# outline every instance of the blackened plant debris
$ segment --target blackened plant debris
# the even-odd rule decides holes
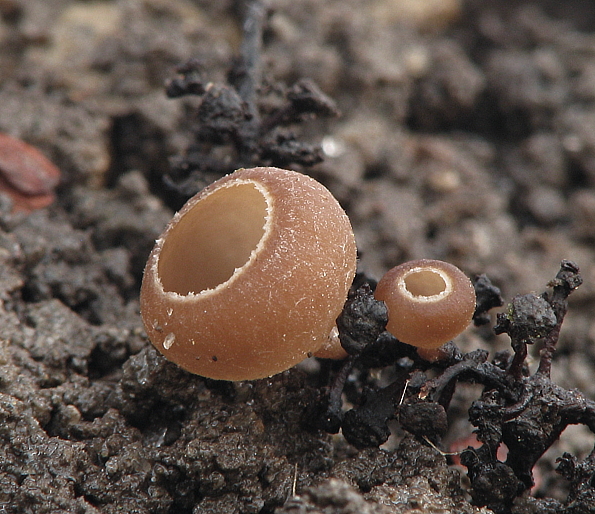
[[[342,408],[342,396],[346,381],[353,368],[355,357],[351,356],[344,360],[340,369],[334,376],[332,382],[329,387],[320,391],[317,401],[310,404],[304,414],[302,424],[307,429],[320,430],[333,434],[339,432],[343,421],[344,414]]]
[[[501,292],[499,288],[495,286],[485,274],[481,274],[474,279],[474,287],[476,295],[476,309],[473,315],[473,320],[476,326],[484,325],[490,322],[488,311],[496,307],[499,307],[503,305],[504,301],[501,296]]]
[[[510,304],[508,313],[498,315],[498,323],[494,330],[498,334],[507,333],[511,338],[512,345],[515,350],[522,345],[533,344],[538,342],[548,335],[551,331],[558,323],[555,313],[549,303],[544,298],[533,293],[523,295],[519,295],[513,298]]]
[[[351,444],[360,449],[379,446],[387,441],[390,435],[390,431],[387,422],[394,417],[401,396],[407,384],[405,380],[396,380],[387,387],[374,391],[369,390],[364,393],[362,400],[362,405],[346,412],[342,427],[344,436]]]
[[[519,379],[523,373],[523,367],[527,353],[527,345],[536,343],[544,338],[559,324],[554,312],[549,303],[541,296],[531,293],[516,296],[509,305],[507,313],[498,314],[497,325],[493,328],[496,334],[507,333],[511,339],[511,344],[515,353],[513,361],[508,369],[511,374]]]
[[[585,460],[581,462],[577,458],[566,452],[558,460],[558,466],[557,471],[571,483],[571,490],[567,500],[565,514],[577,514],[585,512],[592,512],[595,507],[595,448]]]
[[[369,345],[375,342],[385,329],[388,319],[388,309],[384,303],[375,299],[369,284],[365,283],[354,292],[350,294],[342,313],[337,320],[337,326],[339,330],[341,345],[349,355],[358,355]]]
[[[461,457],[462,463],[468,466],[474,500],[480,505],[486,505],[496,512],[509,513],[514,499],[533,485],[532,469],[536,462],[557,439],[569,424],[584,424],[595,433],[595,403],[576,391],[568,391],[550,381],[551,364],[563,320],[567,310],[567,298],[582,282],[578,267],[570,261],[563,261],[555,279],[549,284],[553,289],[540,295],[527,295],[515,298],[505,315],[501,316],[495,329],[499,333],[506,333],[510,336],[514,354],[506,371],[509,387],[487,386],[481,398],[473,403],[470,409],[470,420],[477,428],[477,437],[484,445],[479,449],[467,449]],[[527,376],[522,372],[527,351],[527,345],[539,341],[543,344],[539,367],[533,375]],[[496,450],[502,442],[508,447],[508,456],[504,463],[497,461]],[[493,473],[497,468],[503,487],[487,489],[482,485],[494,480]],[[585,486],[572,483],[573,490]],[[569,501],[574,493],[570,492]]]
[[[572,292],[582,284],[583,280],[579,273],[579,269],[576,264],[568,260],[564,260],[561,264],[561,268],[555,279],[548,285],[553,288],[551,293],[545,292],[544,297],[552,307],[557,318],[558,322],[557,326],[550,332],[545,340],[538,371],[539,374],[546,375],[549,379],[551,368],[551,363],[560,332],[562,322],[568,309],[567,298]]]
[[[345,385],[356,361],[365,355],[369,364],[379,357],[381,360],[378,366],[385,366],[414,353],[413,348],[398,341],[384,330],[388,319],[388,311],[384,303],[375,299],[369,282],[365,281],[356,289],[352,289],[342,312],[336,320],[341,344],[350,356],[344,361],[339,371],[335,374],[329,387],[322,391],[317,402],[308,409],[304,417],[304,425],[308,428],[320,429],[330,433],[337,433],[341,427],[346,438],[350,443],[359,448],[379,446],[387,440],[390,434],[387,422],[393,417],[396,405],[392,405],[397,389],[403,390],[406,376],[380,391],[380,399],[375,398],[376,392],[369,389],[366,396],[361,398],[361,410],[353,409],[347,413],[346,420],[342,409],[342,396]]]
[[[261,139],[261,150],[259,156],[260,162],[279,167],[288,167],[290,164],[295,163],[308,167],[315,165],[323,160],[323,154],[322,150],[319,146],[299,141],[294,131],[277,128]]]
[[[402,427],[406,430],[414,434],[431,439],[438,439],[445,435],[448,427],[446,410],[438,403],[418,399],[418,400],[402,404],[399,408],[399,414],[398,419]]]
[[[259,0],[238,1],[242,19],[243,39],[238,60],[229,72],[227,85],[208,82],[199,59],[191,59],[177,69],[177,75],[166,85],[166,93],[171,98],[193,95],[202,98],[194,116],[194,141],[184,156],[172,159],[172,170],[165,180],[168,185],[186,196],[190,196],[215,179],[242,167],[265,166],[287,167],[293,164],[306,167],[315,165],[324,159],[320,145],[300,141],[297,132],[288,128],[318,117],[338,116],[339,112],[334,102],[321,91],[311,80],[302,79],[288,89],[280,85],[264,86],[262,74],[262,38],[267,11],[263,2]]]
[[[176,98],[188,95],[202,95],[206,92],[205,87],[205,80],[202,71],[202,65],[198,59],[193,58],[177,68],[177,76],[171,79],[166,86],[166,95],[170,98]]]
[[[497,513],[507,512],[505,505],[513,498],[517,496],[519,489],[519,481],[510,467],[496,459],[488,445],[484,445],[477,449],[466,450],[461,456],[461,463],[468,468],[468,475],[473,485],[471,493],[474,502],[479,505],[486,505]]]
[[[352,293],[338,322],[341,341],[351,355],[320,400],[318,415],[328,421],[332,413],[332,432],[341,428],[347,440],[358,448],[382,445],[390,434],[388,421],[397,419],[404,429],[437,445],[446,430],[446,413],[458,382],[482,383],[484,389],[480,398],[473,402],[469,410],[469,419],[476,428],[476,435],[482,446],[463,450],[460,461],[468,468],[473,502],[503,514],[512,512],[514,500],[533,486],[532,468],[569,424],[584,424],[595,434],[595,403],[577,391],[568,391],[550,381],[550,370],[562,323],[567,310],[567,298],[582,282],[578,267],[572,261],[563,260],[556,278],[547,285],[551,288],[540,295],[527,294],[514,297],[505,313],[498,316],[495,332],[510,335],[512,352],[499,352],[491,362],[487,351],[477,349],[464,355],[450,342],[439,361],[430,363],[420,358],[412,347],[399,342],[387,332],[378,333],[383,325],[370,323],[371,319],[380,320],[371,301],[371,288],[367,285]],[[570,481],[570,492],[566,504],[560,504],[556,512],[592,512],[595,493],[595,449],[583,463],[567,453],[561,458],[558,471]],[[489,309],[502,303],[499,290],[484,276],[479,276],[475,284],[478,295],[476,318],[485,318]],[[340,403],[342,390],[350,377],[360,383],[359,398],[349,398],[357,406],[343,414]],[[376,387],[370,377],[370,367],[395,366],[396,379],[386,387]],[[528,344],[542,345],[538,369],[531,375],[526,360]],[[508,449],[506,461],[497,460],[497,450],[503,443]],[[312,419],[312,409],[308,425],[325,430],[325,424]],[[435,377],[429,379],[426,373],[431,369]]]

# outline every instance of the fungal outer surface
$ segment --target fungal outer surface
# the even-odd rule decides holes
[[[404,263],[389,270],[379,282],[375,291],[375,298],[387,304],[389,320],[386,329],[402,342],[421,348],[433,349],[439,347],[461,333],[470,323],[475,307],[475,293],[472,283],[462,271],[452,264],[436,260],[421,259]]]
[[[158,240],[146,264],[140,296],[142,318],[148,335],[155,347],[169,359],[189,371],[210,378],[226,380],[248,380],[266,377],[288,369],[317,350],[326,342],[342,309],[355,273],[356,251],[354,235],[347,216],[336,200],[324,186],[308,176],[296,172],[267,167],[239,170],[217,181],[190,199],[172,219]]]

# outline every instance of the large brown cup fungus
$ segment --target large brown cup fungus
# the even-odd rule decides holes
[[[375,298],[387,304],[389,320],[386,329],[402,342],[424,349],[436,349],[459,334],[469,325],[475,309],[475,293],[472,283],[462,271],[452,264],[436,260],[421,259],[404,263],[389,270],[379,282],[375,291]]]
[[[217,181],[193,197],[173,218],[157,241],[146,265],[141,291],[141,312],[148,336],[157,349],[169,359],[189,371],[210,378],[228,380],[246,380],[266,377],[290,368],[325,345],[344,304],[356,268],[356,248],[353,232],[346,214],[328,190],[314,179],[299,173],[275,168],[241,169]]]

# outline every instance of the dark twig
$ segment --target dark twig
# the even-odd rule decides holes
[[[476,309],[473,315],[473,320],[476,326],[484,325],[490,322],[488,311],[496,307],[502,306],[504,302],[501,296],[501,292],[499,288],[492,284],[489,278],[484,273],[475,278],[474,285],[476,296]]]
[[[242,24],[243,38],[240,50],[240,63],[232,83],[243,100],[250,105],[250,113],[258,118],[258,111],[256,107],[258,94],[262,78],[262,65],[261,61],[262,41],[266,11],[264,4],[261,0],[243,0],[243,20]]]
[[[527,356],[528,352],[526,343],[520,343],[515,349],[514,356],[509,368],[508,369],[508,373],[512,376],[515,381],[521,381],[523,376],[523,372],[525,367],[525,360]]]
[[[485,350],[478,350],[462,355],[454,345],[445,351],[443,360],[431,363],[417,357],[412,348],[399,342],[385,332],[373,340],[379,329],[375,324],[374,303],[370,302],[371,290],[364,288],[352,295],[340,319],[340,332],[347,348],[354,354],[335,379],[328,399],[336,420],[342,418],[341,426],[346,439],[358,448],[381,445],[389,437],[388,421],[397,417],[403,428],[436,444],[446,430],[446,410],[458,382],[476,382],[484,385],[482,396],[469,408],[469,419],[476,428],[476,436],[483,444],[479,449],[467,449],[461,456],[461,462],[468,467],[474,501],[499,513],[508,514],[515,499],[533,485],[532,470],[536,462],[558,438],[569,424],[584,424],[595,433],[595,403],[576,391],[568,391],[550,381],[551,363],[567,308],[567,298],[582,282],[577,265],[564,260],[556,277],[549,285],[553,290],[541,295],[527,294],[514,297],[504,314],[499,314],[495,332],[509,334],[514,354],[499,352],[491,363]],[[378,389],[364,388],[359,399],[359,406],[343,414],[339,413],[341,389],[352,366],[382,366],[396,363],[398,378],[385,388]],[[565,454],[559,468],[573,482],[570,497],[580,506],[571,512],[583,512],[595,496],[594,456],[581,463]],[[490,306],[499,304],[499,296],[486,278],[476,281],[476,288],[482,291],[477,311],[485,314]],[[531,344],[543,344],[540,365],[536,373],[530,377],[526,363],[527,347]],[[504,443],[509,450],[506,462],[499,462],[497,450]],[[429,381],[423,371],[430,367],[439,374]]]
[[[429,381],[424,385],[422,393],[426,395],[430,400],[437,401],[440,399],[445,389],[447,389],[450,383],[465,374],[471,374],[477,377],[483,378],[481,372],[477,372],[479,364],[485,363],[488,357],[488,351],[479,349],[465,355],[461,361],[447,368],[441,375],[434,379]]]
[[[556,277],[550,284],[553,288],[553,293],[550,295],[544,293],[544,297],[552,307],[556,316],[557,324],[552,331],[548,334],[541,352],[541,357],[539,367],[536,373],[550,377],[552,359],[557,344],[562,323],[568,308],[567,298],[572,292],[582,284],[582,278],[579,274],[579,269],[576,264],[568,260],[564,260],[561,264],[561,268]]]
[[[250,165],[254,151],[255,152],[260,129],[260,116],[258,106],[258,93],[262,80],[262,36],[264,28],[266,10],[262,0],[244,0],[242,8],[243,19],[242,24],[243,38],[240,50],[240,61],[230,74],[230,82],[246,105],[247,116],[245,122],[241,124],[241,128],[238,140],[239,154],[239,160],[242,165]]]
[[[367,391],[362,400],[362,405],[358,408],[349,410],[345,414],[342,427],[346,440],[357,448],[377,447],[387,441],[391,431],[388,426],[388,421],[395,417],[396,411],[404,389],[407,385],[405,373],[396,380],[388,386],[377,391]]]
[[[339,431],[340,425],[342,418],[342,393],[347,379],[353,368],[355,358],[350,355],[344,362],[340,370],[335,376],[329,391],[328,404],[328,418],[329,425],[336,427],[335,433]],[[338,426],[335,425],[338,420]]]
[[[342,395],[345,384],[353,368],[356,357],[350,355],[342,364],[341,368],[334,376],[330,385],[320,397],[316,403],[309,406],[303,417],[303,425],[309,429],[322,430],[328,433],[336,433],[340,430],[344,415],[342,407]]]
[[[308,167],[323,161],[323,152],[319,145],[300,141],[297,134],[288,127],[318,117],[339,115],[333,100],[328,97],[310,80],[302,79],[289,89],[281,85],[263,86],[263,34],[267,19],[267,6],[264,0],[237,0],[236,5],[241,21],[243,36],[238,59],[228,74],[228,84],[208,82],[199,60],[192,59],[177,69],[177,76],[166,85],[167,96],[174,98],[186,95],[200,96],[202,101],[195,111],[194,142],[182,158],[172,159],[172,169],[165,182],[181,195],[190,196],[212,181],[241,167],[260,166],[288,167],[294,165]],[[265,101],[267,95],[276,95],[275,103]]]

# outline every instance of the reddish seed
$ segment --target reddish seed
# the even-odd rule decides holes
[[[55,199],[53,191],[59,182],[61,171],[53,164],[37,149],[21,140],[17,139],[6,134],[0,133],[0,190],[11,196],[14,204],[14,210],[29,211],[47,206]]]

